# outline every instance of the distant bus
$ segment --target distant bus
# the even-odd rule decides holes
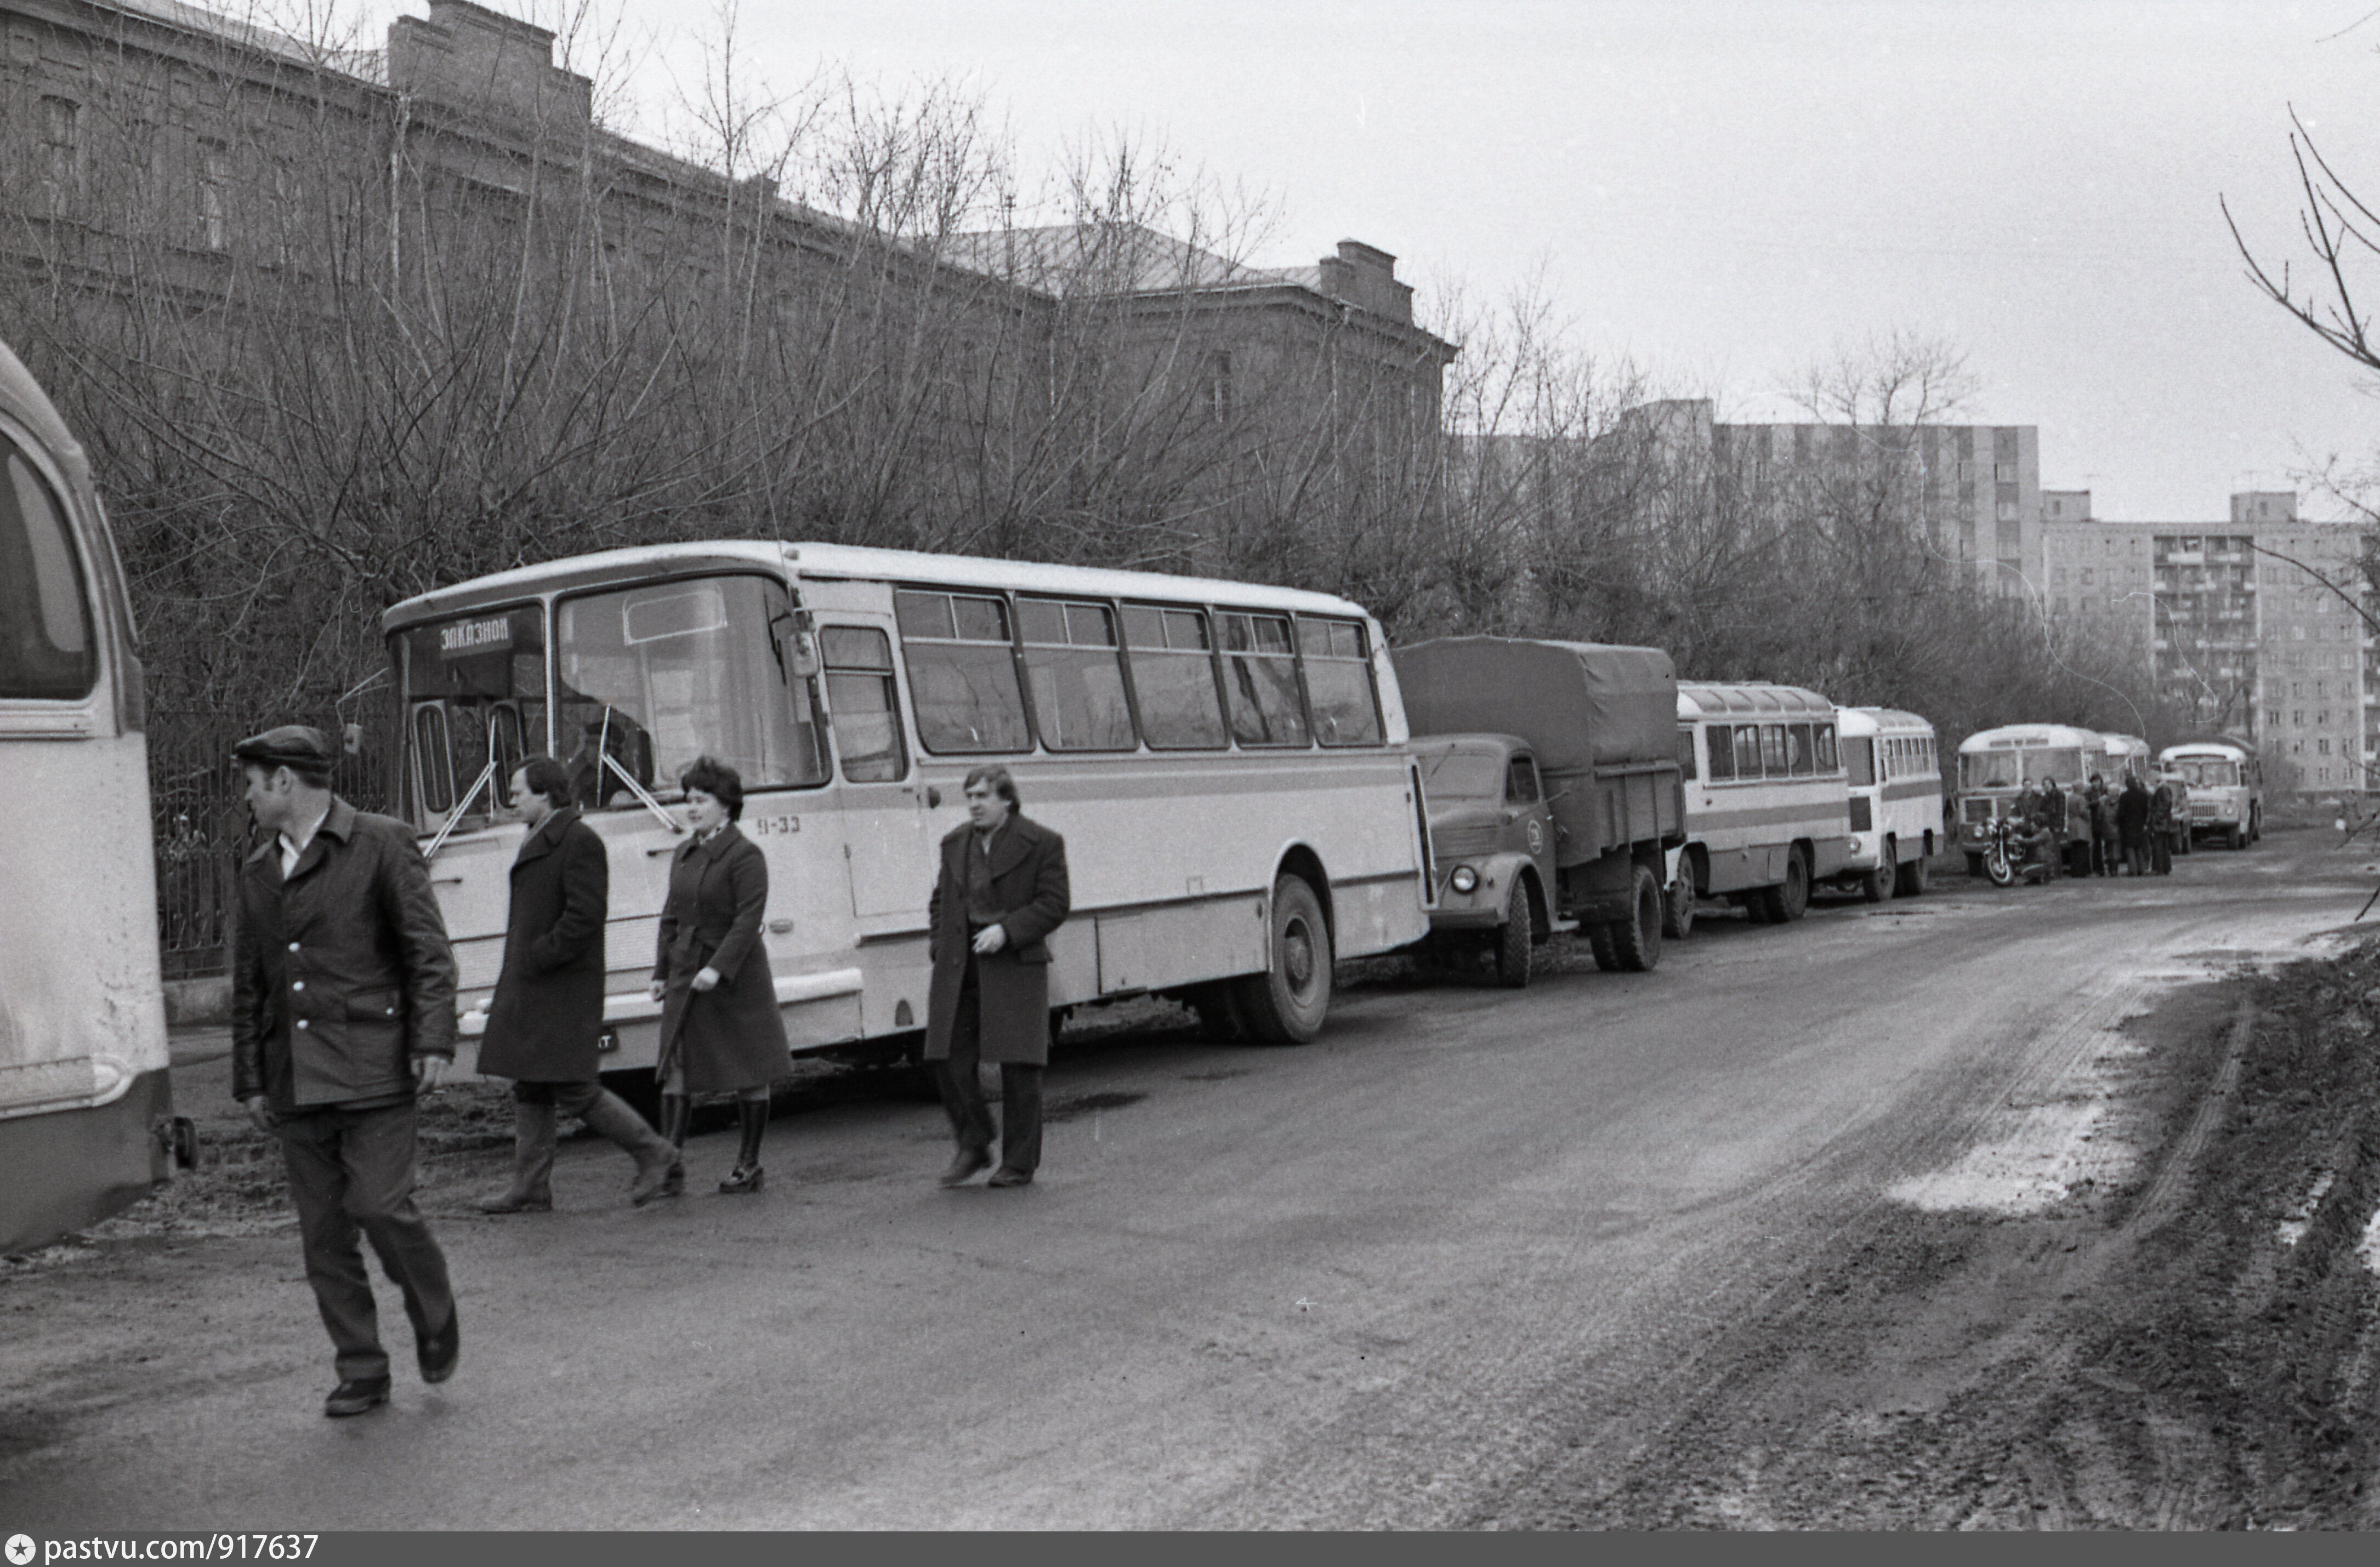
[[[1869,902],[1923,894],[1927,885],[1926,859],[1943,847],[1943,790],[1935,729],[1924,717],[1882,707],[1839,707],[1836,716],[1848,783],[1851,835],[1855,844],[1844,869]]]
[[[2120,791],[2128,780],[2138,779],[2145,788],[2154,786],[2152,753],[2145,741],[2136,736],[2106,733],[2102,731],[2104,764],[2096,768],[2110,791]]]
[[[147,765],[143,682],[123,573],[81,450],[20,361],[0,345],[0,790],[13,804],[0,823],[0,856],[9,895],[0,901],[0,1253],[41,1246],[128,1205],[165,1177],[188,1128],[172,1116]]]
[[[2227,741],[2206,741],[2170,745],[2159,753],[2159,768],[2168,776],[2179,777],[2188,790],[2187,827],[2192,838],[2204,835],[2220,838],[2228,848],[2238,850],[2261,838],[2263,788],[2260,759],[2251,747]]]
[[[2107,760],[2106,737],[2096,731],[2062,725],[2022,724],[1978,731],[1961,742],[1958,760],[1958,834],[1971,874],[1980,875],[1991,823],[2012,813],[2024,788],[2054,779],[2069,796],[2086,785],[2091,772],[2105,772]],[[2086,813],[2072,810],[2070,798],[2064,850],[2077,874],[2087,874],[2092,829]]]
[[[1400,948],[1427,932],[1426,826],[1397,685],[1376,621],[1358,605],[1321,594],[1208,580],[824,545],[724,541],[625,549],[511,571],[414,597],[383,617],[403,711],[403,808],[422,836],[460,965],[466,1044],[478,1036],[501,960],[510,866],[523,830],[512,820],[505,782],[525,749],[563,758],[611,859],[606,1067],[650,1068],[660,1007],[646,996],[671,856],[680,841],[678,772],[704,753],[737,767],[747,793],[741,828],[771,862],[765,948],[795,1051],[883,1041],[914,1049],[928,1003],[928,909],[942,835],[965,820],[961,781],[979,763],[1012,767],[1027,813],[1066,836],[1075,913],[1050,941],[1053,1006],[1156,993],[1185,1000],[1216,1034],[1291,1043],[1312,1039],[1329,1010],[1334,959]]]
[[[1759,682],[1723,684],[1681,681],[1678,687],[1679,757],[1684,775],[1686,839],[1678,873],[1682,881],[1690,872],[1696,896],[1734,901],[1766,922],[1783,923],[1802,918],[1813,886],[1840,877],[1853,850],[1848,786],[1837,741],[1836,709],[1825,697],[1805,689]]]

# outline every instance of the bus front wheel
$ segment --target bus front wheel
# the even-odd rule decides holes
[[[1268,971],[1238,980],[1237,1008],[1255,1041],[1274,1043],[1305,1043],[1317,1036],[1327,1015],[1332,985],[1333,947],[1318,898],[1305,879],[1287,874],[1275,882],[1270,910],[1270,960]]]

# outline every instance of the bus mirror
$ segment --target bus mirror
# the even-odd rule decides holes
[[[820,663],[813,615],[808,609],[797,609],[793,611],[792,619],[794,633],[792,650],[793,673],[799,678],[807,679],[814,677],[820,672]]]
[[[360,724],[350,722],[343,725],[343,747],[347,755],[359,755],[363,738],[363,728]]]

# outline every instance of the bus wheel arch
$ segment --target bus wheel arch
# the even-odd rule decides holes
[[[1267,961],[1264,969],[1232,982],[1232,1011],[1252,1040],[1277,1044],[1305,1044],[1318,1035],[1327,1017],[1332,988],[1335,940],[1325,878],[1318,859],[1302,845],[1284,854],[1264,909],[1267,926]]]
[[[1293,876],[1306,883],[1318,905],[1335,951],[1336,928],[1334,901],[1330,879],[1318,854],[1307,844],[1293,843],[1281,853],[1276,866],[1274,886],[1277,889],[1282,878]]]

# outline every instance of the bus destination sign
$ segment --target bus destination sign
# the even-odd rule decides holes
[[[445,658],[470,657],[510,648],[513,642],[513,630],[509,615],[454,622],[440,628],[440,653]]]

